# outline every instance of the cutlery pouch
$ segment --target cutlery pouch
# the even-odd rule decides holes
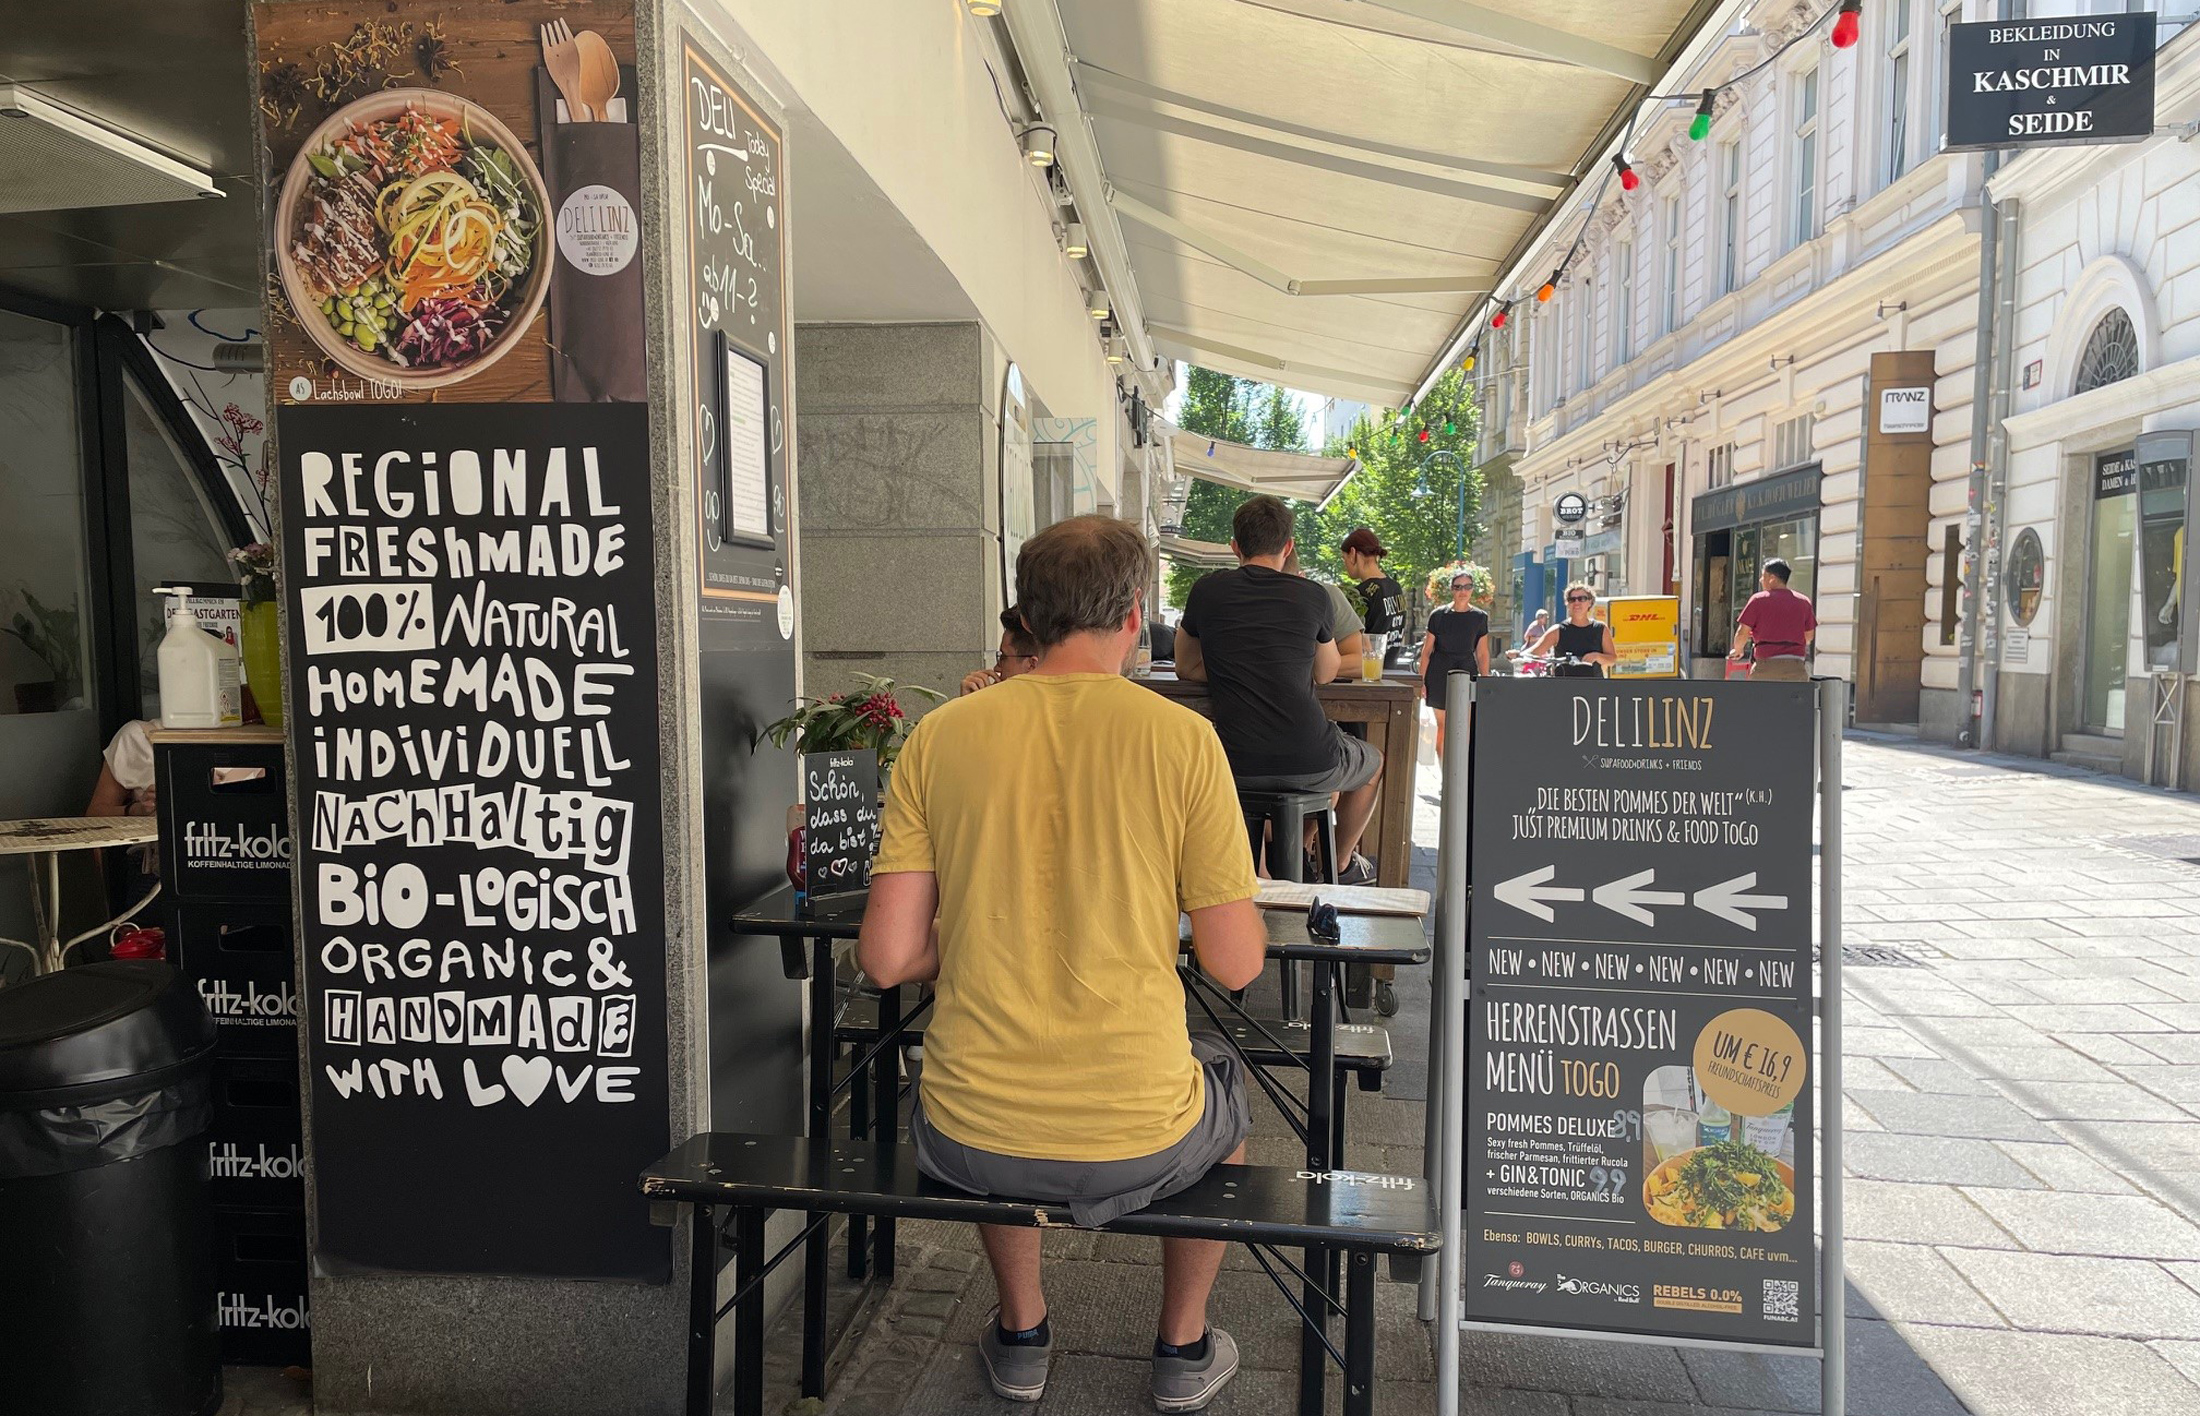
[[[642,258],[639,129],[634,122],[557,122],[558,92],[545,70],[535,70],[535,91],[554,263],[548,298],[551,378],[554,400],[568,402],[647,402]],[[622,91],[635,93],[634,71],[622,65]]]

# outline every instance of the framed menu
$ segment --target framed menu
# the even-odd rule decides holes
[[[769,373],[766,364],[735,345],[722,334],[713,335],[718,365],[720,457],[716,471],[720,479],[721,534],[727,541],[743,541],[769,547],[772,543],[770,450]]]

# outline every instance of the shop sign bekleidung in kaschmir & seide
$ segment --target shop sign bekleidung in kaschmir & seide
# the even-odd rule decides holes
[[[1477,691],[1473,727],[1478,751],[1473,777],[1471,956],[1464,1170],[1466,1315],[1469,1322],[1811,1348],[1816,1342],[1812,1029],[1815,698],[1809,684],[1498,680]]]
[[[2128,13],[1958,24],[1948,27],[1946,149],[1952,150],[2138,142],[2152,135],[2155,122],[2156,14]]]

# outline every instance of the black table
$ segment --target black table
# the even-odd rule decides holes
[[[774,936],[780,941],[785,976],[809,982],[810,1032],[806,1070],[807,1112],[805,1135],[829,1143],[832,1127],[835,990],[834,942],[858,937],[868,895],[854,895],[810,902],[799,902],[791,886],[777,889],[729,918],[727,931],[736,936]],[[822,1398],[825,1393],[827,1295],[830,1252],[825,1226],[819,1225],[805,1246],[803,1396]],[[862,1216],[849,1220],[849,1270],[851,1278],[863,1279],[873,1266],[880,1280],[891,1282],[894,1264],[893,1219],[880,1218],[867,1240]],[[891,1128],[898,1113],[898,1069],[880,1066],[875,1071],[872,1102],[882,1126]],[[901,989],[881,989],[880,1011],[881,1037],[890,1038],[901,1029]],[[860,1119],[854,1137],[864,1139]]]
[[[1338,1128],[1342,1110],[1336,1096],[1335,1031],[1341,970],[1345,964],[1427,964],[1432,952],[1416,917],[1341,915],[1335,943],[1311,936],[1305,911],[1262,910],[1269,959],[1312,964],[1305,1166],[1314,1174],[1330,1173],[1341,1162]],[[867,897],[855,896],[803,905],[784,887],[729,918],[731,934],[775,936],[781,941],[786,976],[809,980],[812,1027],[808,1059],[809,1137],[830,1140],[831,1126],[834,993],[833,941],[857,938]],[[1325,1396],[1327,1317],[1341,1281],[1336,1249],[1306,1249],[1305,1310],[1311,1322],[1302,1336],[1301,1412],[1319,1416]],[[823,1396],[826,1269],[830,1259],[821,1225],[806,1249],[804,1396]],[[895,1221],[879,1217],[868,1247],[863,1241],[860,1217],[851,1217],[850,1276],[864,1277],[864,1253],[881,1280],[892,1281]],[[871,1128],[891,1140],[898,1125],[899,1068],[881,1065],[874,1070]],[[900,988],[881,988],[876,1049],[889,1047],[906,1023]],[[1180,942],[1190,951],[1190,922],[1182,920]]]
[[[1261,910],[1270,958],[1302,962],[1312,965],[1312,1005],[1309,1021],[1309,1075],[1305,1142],[1307,1170],[1317,1175],[1331,1173],[1341,1161],[1341,1108],[1335,1061],[1338,984],[1345,964],[1428,964],[1432,952],[1416,917],[1340,915],[1338,941],[1317,940],[1308,931],[1307,912]],[[1302,1416],[1321,1416],[1325,1401],[1328,1318],[1341,1282],[1337,1249],[1310,1247],[1304,1251],[1305,1272],[1299,1409]],[[1190,922],[1184,920],[1180,939],[1190,949]]]

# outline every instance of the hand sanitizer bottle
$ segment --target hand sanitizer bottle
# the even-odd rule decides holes
[[[162,726],[172,728],[205,728],[235,726],[241,723],[240,665],[237,649],[201,628],[191,610],[189,590],[163,587],[156,592],[173,596],[167,614],[167,630],[157,653]]]

